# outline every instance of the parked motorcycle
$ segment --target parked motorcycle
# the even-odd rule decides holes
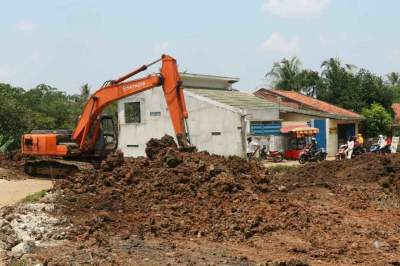
[[[305,164],[307,162],[318,162],[326,160],[327,154],[324,149],[318,149],[313,155],[309,148],[304,148],[300,153],[299,159],[299,163],[301,164]]]
[[[389,144],[385,145],[383,148],[382,147],[381,149],[379,144],[373,144],[370,148],[370,152],[375,153],[391,153],[391,147],[390,149],[391,145]]]
[[[352,158],[353,158],[367,152],[366,148],[362,145],[361,145],[357,142],[355,142],[354,149],[353,148]],[[336,160],[341,160],[346,158],[346,154],[345,152],[347,148],[347,144],[345,144],[340,146],[336,155]]]
[[[357,156],[367,152],[367,149],[362,145],[357,142],[355,142],[353,153],[353,155]]]
[[[336,160],[342,160],[346,158],[346,152],[345,152],[347,148],[347,144],[343,144],[345,145],[340,145],[339,149],[338,150],[338,151],[335,156]]]
[[[275,162],[280,162],[283,160],[283,156],[282,152],[276,151],[267,151],[266,145],[265,147],[264,145],[260,151],[260,159],[265,160],[267,160]]]

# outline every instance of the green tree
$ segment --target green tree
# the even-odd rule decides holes
[[[394,95],[393,88],[385,84],[382,78],[374,74],[369,71],[364,69],[360,69],[354,77],[354,85],[352,85],[353,91],[350,95],[352,96],[351,105],[350,103],[352,109],[358,112],[362,111],[363,107],[369,106],[374,103],[378,103],[382,105],[385,109],[390,110]]]
[[[14,140],[13,145],[14,148],[18,146],[21,135],[35,129],[74,129],[77,121],[88,98],[90,93],[90,87],[86,84],[81,87],[81,93],[76,95],[69,95],[64,92],[45,84],[41,84],[30,90],[26,91],[23,89],[0,83],[0,136],[5,140]],[[116,116],[116,102],[107,108],[104,112]],[[6,142],[8,147],[8,141],[4,141]],[[0,149],[2,143],[0,141]]]
[[[386,76],[388,81],[389,85],[396,86],[396,85],[400,85],[400,73],[396,72],[392,72],[390,73]]]
[[[267,78],[272,78],[272,81],[275,88],[285,90],[297,90],[298,88],[297,84],[298,74],[300,73],[301,63],[297,57],[294,57],[289,60],[285,58],[280,62],[275,62],[272,67],[271,71],[270,71],[264,76]]]
[[[365,133],[367,137],[375,137],[381,134],[386,134],[391,132],[392,119],[391,114],[381,105],[379,103],[375,103],[370,106],[362,109],[362,114],[365,118],[362,123],[362,128]]]
[[[343,65],[338,58],[330,58],[322,63],[321,66],[323,68],[322,75],[322,81],[323,85],[319,87],[318,98],[350,110],[357,112],[361,112],[364,107],[368,107],[373,103],[379,103],[385,108],[389,110],[394,96],[394,92],[393,88],[385,84],[382,78],[365,69],[357,69],[354,65],[348,64]]]
[[[83,85],[82,85],[80,89],[80,99],[84,104],[87,101],[90,95],[90,88],[88,84],[87,83]]]
[[[317,97],[321,88],[323,87],[323,83],[321,78],[320,77],[318,72],[316,71],[305,69],[300,72],[297,76],[297,83],[296,85],[299,91],[304,94],[311,97]]]
[[[76,94],[69,96],[70,101],[73,102],[71,109],[72,115],[71,113],[70,121],[71,129],[73,129],[77,122],[83,110],[85,104],[89,98],[91,89],[89,85],[86,83],[80,87],[80,94]]]
[[[64,92],[45,84],[41,84],[36,87],[24,93],[22,100],[22,104],[27,108],[29,108],[32,112],[34,129],[69,129],[73,126],[71,122],[71,118],[73,114],[73,108],[76,103]]]
[[[19,141],[22,134],[23,134],[32,128],[33,121],[30,110],[20,103],[20,98],[21,100],[25,92],[20,88],[15,88],[10,85],[0,83],[0,133],[3,139],[13,139],[14,141],[11,146],[15,147],[19,145]]]
[[[324,84],[318,94],[318,98],[334,104],[336,105],[343,106],[345,102],[348,102],[349,95],[349,91],[351,91],[351,87],[354,86],[353,74],[350,70],[352,65],[348,65],[342,66],[341,61],[337,58],[331,58],[324,61],[321,65],[322,71],[321,75],[323,79],[323,84]]]

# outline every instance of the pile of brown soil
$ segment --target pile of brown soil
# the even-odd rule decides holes
[[[221,156],[211,155],[206,152],[187,153],[179,151],[172,137],[166,136],[159,140],[152,139],[145,150],[149,158],[123,159],[122,154],[113,155],[103,162],[101,170],[79,174],[57,182],[56,187],[62,189],[66,196],[64,201],[65,211],[76,223],[75,216],[80,220],[73,235],[88,236],[94,232],[112,230],[128,231],[133,234],[160,236],[180,235],[185,236],[208,236],[214,239],[239,238],[248,238],[255,234],[268,230],[264,211],[259,212],[257,195],[267,191],[270,180],[265,174],[266,170],[256,162],[250,162],[234,156],[226,158]]]
[[[117,253],[121,260],[126,262],[132,255],[121,250],[113,239],[117,236],[124,241],[149,241],[153,239],[163,239],[175,249],[184,250],[187,244],[190,248],[193,238],[198,244],[196,253],[192,248],[187,254],[195,258],[208,247],[221,242],[214,254],[229,250],[231,258],[235,252],[248,256],[246,263],[261,262],[271,265],[268,261],[280,261],[301,260],[298,264],[276,264],[281,265],[308,265],[302,261],[326,265],[349,265],[353,264],[374,265],[399,265],[400,257],[399,229],[400,219],[400,155],[385,155],[367,154],[351,161],[328,161],[318,164],[310,164],[281,173],[266,169],[256,162],[248,162],[238,157],[224,157],[202,152],[188,153],[179,151],[171,137],[166,136],[160,140],[150,140],[146,151],[149,158],[123,159],[121,153],[104,161],[102,169],[76,175],[56,182],[56,188],[62,190],[64,195],[59,201],[62,212],[74,226],[68,236],[74,243],[88,243],[101,249],[99,256],[109,249]],[[165,259],[170,255],[161,255]]]

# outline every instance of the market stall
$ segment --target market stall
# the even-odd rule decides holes
[[[281,132],[285,137],[287,146],[284,153],[284,158],[291,160],[297,160],[300,153],[306,145],[310,143],[312,137],[315,137],[319,133],[319,129],[307,126],[292,125],[294,126],[286,126],[281,128]]]

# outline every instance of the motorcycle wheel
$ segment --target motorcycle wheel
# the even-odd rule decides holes
[[[326,154],[320,154],[317,159],[317,160],[321,162],[325,160],[326,160]]]
[[[301,164],[305,164],[307,161],[306,156],[302,155],[299,157],[299,163]]]
[[[279,153],[273,157],[273,161],[275,162],[279,162],[283,161],[283,155],[280,153]]]

